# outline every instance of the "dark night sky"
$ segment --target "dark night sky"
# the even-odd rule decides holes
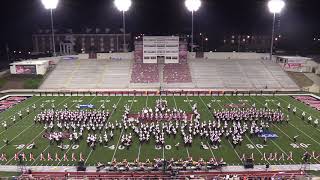
[[[269,12],[266,6],[268,0],[203,0],[202,6],[195,16],[195,31],[206,33],[210,41],[210,45],[214,47],[218,40],[224,35],[233,33],[270,34],[272,16]],[[134,33],[143,33],[155,35],[164,35],[180,33],[189,33],[191,30],[191,14],[186,9],[184,5],[184,0],[133,0],[133,5],[127,13],[127,31]],[[2,2],[0,9],[0,18],[2,22],[0,40],[0,50],[2,53],[7,42],[11,50],[16,49],[26,50],[32,48],[31,39],[31,34],[40,28],[45,29],[50,29],[50,20],[49,11],[45,10],[42,5],[40,0],[9,0]],[[103,28],[108,27],[114,31],[121,27],[121,13],[117,11],[113,4],[113,0],[60,0],[59,6],[55,12],[55,26],[58,28],[84,29],[86,27],[96,27]],[[320,31],[320,12],[319,10],[320,0],[286,0],[287,5],[281,16],[281,23],[280,30],[284,36],[287,36],[293,48],[301,45],[309,40]]]

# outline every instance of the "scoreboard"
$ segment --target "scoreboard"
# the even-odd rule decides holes
[[[179,63],[179,37],[177,36],[144,36],[143,39],[143,63],[160,63],[164,60],[164,63]]]

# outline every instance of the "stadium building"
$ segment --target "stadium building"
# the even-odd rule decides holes
[[[109,29],[104,30],[98,29],[93,30],[88,28],[85,32],[80,32],[76,33],[71,30],[65,31],[55,31],[55,47],[58,54],[63,55],[69,55],[77,53],[102,52],[123,52],[124,47],[127,47],[126,50],[130,50],[131,38],[131,34],[126,34],[126,45],[127,46],[123,46],[123,34],[119,33],[110,33]],[[39,32],[32,35],[33,51],[38,53],[53,52],[52,41],[52,35],[50,30],[39,30]]]

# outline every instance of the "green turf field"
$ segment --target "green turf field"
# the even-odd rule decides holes
[[[81,151],[85,158],[86,165],[94,165],[98,162],[106,163],[115,158],[119,161],[126,159],[129,161],[133,161],[138,158],[141,162],[147,159],[161,158],[168,159],[187,159],[190,155],[195,161],[202,157],[206,160],[212,157],[218,159],[222,157],[227,164],[232,165],[238,165],[242,164],[240,159],[243,154],[250,155],[253,153],[255,160],[255,164],[300,164],[302,161],[302,154],[306,151],[320,153],[320,128],[309,124],[301,120],[301,115],[302,111],[306,111],[307,117],[311,114],[313,118],[320,117],[320,112],[308,107],[302,103],[295,100],[289,96],[221,96],[217,97],[199,96],[173,96],[161,97],[167,99],[169,107],[178,107],[188,112],[191,112],[191,107],[194,103],[198,103],[198,109],[201,114],[201,121],[212,119],[212,115],[206,105],[212,101],[213,108],[218,109],[224,108],[225,105],[232,103],[236,104],[245,103],[249,106],[255,103],[257,108],[263,107],[267,101],[270,108],[276,109],[279,101],[283,107],[282,111],[286,114],[290,113],[290,124],[271,124],[269,129],[280,137],[276,139],[268,141],[267,145],[263,145],[263,139],[256,137],[251,138],[246,135],[242,144],[234,149],[229,141],[223,138],[221,147],[217,148],[210,145],[208,150],[200,147],[201,142],[208,144],[205,139],[195,138],[191,147],[184,148],[182,145],[178,150],[174,145],[179,142],[182,144],[181,138],[166,138],[166,146],[162,148],[156,148],[154,140],[146,144],[140,145],[137,137],[132,138],[134,142],[129,151],[118,144],[123,130],[119,130],[115,131],[114,139],[108,143],[108,146],[98,146],[94,151],[87,147],[85,140],[81,140],[79,144],[71,144],[68,140],[64,140],[65,149],[63,150],[55,145],[49,145],[49,141],[42,137],[44,130],[43,126],[38,124],[35,126],[33,120],[35,115],[39,113],[39,109],[27,115],[24,108],[31,107],[34,103],[38,108],[43,102],[46,108],[50,108],[53,101],[57,109],[62,108],[65,103],[68,103],[70,109],[75,109],[76,104],[94,104],[98,109],[102,103],[106,103],[106,109],[112,110],[112,104],[118,104],[118,110],[111,114],[110,121],[120,120],[123,113],[125,104],[131,105],[131,113],[137,113],[144,107],[154,107],[156,99],[161,98],[154,96],[145,97],[143,96],[116,96],[104,97],[100,96],[68,97],[41,97],[35,96],[16,106],[0,114],[0,122],[7,121],[9,127],[6,131],[1,125],[0,130],[0,153],[5,153],[7,157],[8,161],[0,161],[1,165],[14,165],[18,163],[13,158],[15,153],[20,152],[26,153],[28,158],[30,151],[34,154],[36,160],[26,162],[27,165],[77,165],[77,162],[67,161],[40,161],[39,156],[42,151],[46,155],[49,151],[54,158],[56,152],[60,154],[60,158],[65,152],[70,156],[68,160],[71,160],[71,153],[79,154]],[[270,161],[266,162],[261,159],[263,153],[282,153],[287,154],[293,152],[293,161]],[[23,120],[18,119],[14,125],[11,121],[10,117],[17,114],[21,109],[23,113]],[[286,110],[289,102],[292,107],[296,106],[298,110],[296,117]],[[296,135],[299,135],[297,144],[293,144],[292,138]],[[36,144],[36,149],[29,149],[27,146],[33,142]],[[7,137],[10,141],[8,146],[1,140]],[[312,159],[311,162],[319,164],[320,159]]]

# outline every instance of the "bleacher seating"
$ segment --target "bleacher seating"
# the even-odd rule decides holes
[[[292,90],[300,90],[296,84],[281,67],[277,64],[268,60],[254,59],[234,59],[230,60],[224,59],[189,59],[188,63],[172,64],[150,64],[136,63],[134,59],[120,60],[112,60],[108,59],[102,60],[94,60],[84,59],[80,60],[61,60],[54,70],[46,78],[40,89],[105,89],[130,88],[134,89],[157,88],[160,86],[164,88],[204,88],[227,89],[265,89]]]
[[[185,63],[180,63],[182,64],[165,64],[163,72],[164,79],[163,77],[165,83],[191,83],[192,81],[189,65]]]
[[[149,64],[137,63],[133,65],[131,79],[131,83],[155,83],[159,82],[159,69],[157,64]]]
[[[220,88],[257,89],[290,89],[295,90],[299,88],[295,83],[281,68],[278,64],[271,62],[267,60],[246,60],[242,59],[236,60],[227,60],[205,59],[198,59],[194,60],[190,60],[190,64],[193,82],[196,83],[197,87],[208,88]]]
[[[122,61],[114,60],[91,60],[86,59],[84,60],[63,60],[59,63],[55,69],[46,79],[40,88],[43,89],[56,89],[61,88],[74,89],[78,88],[83,89],[106,88],[127,88],[129,83],[129,77],[131,66],[131,60],[120,60]]]

